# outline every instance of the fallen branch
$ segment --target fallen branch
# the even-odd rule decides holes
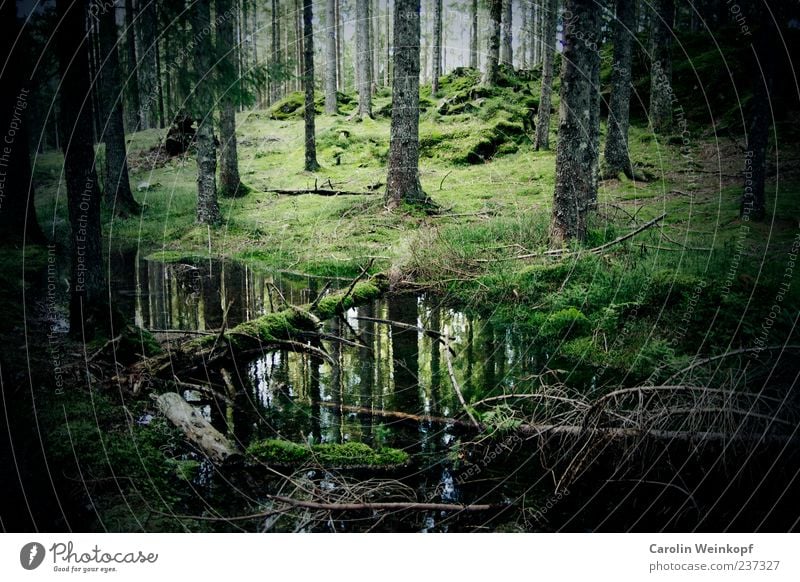
[[[240,454],[234,444],[208,422],[179,394],[172,392],[167,392],[155,398],[157,407],[165,416],[169,420],[184,433],[187,439],[192,443],[211,461],[216,464],[220,464]]]
[[[268,496],[274,501],[291,505],[297,507],[308,509],[330,511],[365,511],[396,510],[435,511],[476,512],[498,510],[507,507],[507,505],[487,504],[478,504],[464,505],[444,503],[404,502],[343,503],[330,503],[300,500],[282,496]]]
[[[357,195],[370,196],[379,194],[379,192],[368,191],[368,192],[349,191],[336,189],[314,188],[307,189],[267,189],[263,192],[274,193],[290,196],[298,196],[308,194],[313,194],[323,196]]]
[[[459,384],[456,378],[452,361],[451,349],[447,340],[446,336],[443,337],[442,342],[445,348],[444,355],[449,377],[454,390],[464,410],[471,421],[476,428],[480,428],[480,425],[470,410],[464,398]]]
[[[423,333],[438,341],[443,341],[443,339],[455,339],[441,332],[434,330],[400,322],[386,319],[376,318],[365,316],[357,316],[353,318],[357,320],[368,321],[388,325],[402,329],[413,330]]]

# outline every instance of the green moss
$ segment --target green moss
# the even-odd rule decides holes
[[[259,461],[270,464],[286,465],[299,464],[312,461],[327,467],[341,467],[384,466],[401,465],[409,462],[409,455],[403,451],[391,448],[374,449],[363,443],[351,442],[340,444],[332,444],[302,445],[283,440],[273,439],[261,440],[248,446],[247,453]]]
[[[337,314],[343,313],[352,307],[377,298],[382,294],[381,288],[374,282],[365,282],[357,283],[348,296],[343,298],[341,293],[331,295],[320,300],[315,311],[318,316],[323,320],[328,319]]]

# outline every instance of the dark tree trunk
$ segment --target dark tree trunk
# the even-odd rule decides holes
[[[105,201],[112,208],[115,215],[123,217],[138,213],[140,209],[131,192],[127,161],[122,102],[123,98],[121,87],[117,47],[117,31],[114,10],[107,10],[99,14],[99,35],[102,64],[101,75],[101,101],[104,109],[102,113],[104,125],[101,129],[101,134],[105,147]]]
[[[485,82],[487,86],[495,86],[498,80],[500,49],[500,33],[502,13],[502,0],[489,0],[489,10],[490,14],[488,48],[486,61]]]
[[[221,143],[220,160],[220,194],[225,197],[234,197],[244,195],[246,190],[241,186],[238,161],[237,141],[235,127],[235,100],[230,88],[235,84],[234,74],[236,57],[236,48],[234,42],[234,20],[228,16],[233,7],[233,0],[216,0],[217,26],[216,33],[220,63],[222,70],[225,74],[225,82],[222,88],[223,93],[220,97],[220,139]]]
[[[432,95],[436,96],[439,90],[439,80],[442,70],[442,0],[434,0],[433,29],[433,52],[432,75]]]
[[[598,15],[597,26],[597,32],[593,38],[596,44],[592,49],[589,58],[590,62],[589,75],[590,90],[589,105],[589,124],[588,128],[589,146],[585,151],[586,157],[586,166],[589,172],[589,184],[586,193],[586,209],[594,209],[597,205],[599,170],[600,123],[600,56],[601,40],[599,27],[600,21]]]
[[[469,66],[474,69],[478,68],[478,0],[471,0],[470,5],[470,43],[469,48],[470,52],[469,60]]]
[[[560,120],[557,149],[554,201],[550,231],[551,245],[557,248],[570,240],[584,241],[586,234],[586,208],[587,194],[591,187],[591,169],[587,164],[587,152],[591,147],[590,125],[591,121],[591,102],[593,90],[589,76],[593,66],[593,56],[596,52],[599,13],[595,9],[594,0],[565,0],[564,13],[572,16],[565,21],[564,38],[564,50],[562,56]]]
[[[326,0],[326,46],[325,55],[326,59],[325,74],[325,114],[334,115],[338,113],[337,98],[337,65],[336,34],[336,0]]]
[[[305,130],[305,171],[316,171],[319,167],[316,156],[315,129],[314,75],[313,21],[313,15],[312,0],[303,0],[303,29],[304,37],[303,41],[304,53],[304,72],[305,110],[304,114]]]
[[[138,56],[138,64],[142,125],[143,129],[158,127],[158,100],[159,94],[157,68],[157,32],[158,22],[156,2],[149,0],[142,0],[139,12],[139,27],[140,49]]]
[[[97,181],[94,161],[88,44],[89,40],[86,28],[87,2],[68,0],[58,0],[57,7],[60,24],[57,30],[57,40],[60,65],[61,85],[60,90],[62,137],[69,217],[72,233],[70,297],[70,333],[74,336],[88,338],[108,320],[108,306],[102,262],[101,228],[100,217],[101,196]]]
[[[271,5],[271,63],[273,71],[279,71],[281,67],[282,58],[281,60],[280,27],[279,0],[272,0]],[[281,80],[275,76],[270,78],[271,94],[271,101],[274,103],[281,99]]]
[[[8,60],[0,75],[0,82],[3,88],[0,92],[0,128],[5,132],[0,150],[0,241],[23,244],[46,242],[36,217],[34,201],[35,196],[29,156],[28,131],[29,120],[26,115],[31,97],[31,89],[27,86],[22,68],[25,57],[26,48],[23,43],[17,41],[19,33],[16,18],[16,3],[8,2],[0,6],[0,54]]]
[[[541,84],[541,91],[534,146],[536,150],[549,150],[550,117],[551,111],[554,61],[557,24],[557,0],[546,0],[546,4],[540,5],[540,19],[545,19],[544,57]]]
[[[672,127],[672,103],[673,99],[671,53],[671,44],[674,9],[674,0],[654,0],[654,10],[651,21],[650,53],[651,59],[650,109],[649,113],[650,123],[654,132],[661,134],[669,132]]]
[[[632,55],[632,40],[635,34],[635,0],[616,0],[616,19],[614,25],[614,48],[608,123],[604,159],[604,174],[609,177],[615,176],[624,171],[629,177],[633,177],[633,171],[629,156],[628,141]]]
[[[512,0],[502,0],[502,37],[501,60],[503,64],[513,68],[513,31]]]
[[[369,0],[356,0],[356,60],[358,89],[358,105],[357,114],[359,118],[372,117],[371,98],[369,39],[370,24],[368,19],[369,11]]]
[[[386,21],[385,32],[385,57],[384,80],[384,86],[388,87],[390,84],[390,19],[391,21],[390,12],[390,4],[389,0],[386,0],[385,9],[385,17]]]
[[[216,225],[222,222],[217,200],[216,183],[216,148],[213,130],[214,91],[211,76],[213,50],[209,50],[210,39],[204,37],[203,42],[197,42],[194,47],[195,73],[195,86],[192,98],[194,104],[193,113],[198,125],[195,138],[198,173],[197,221],[203,224]],[[205,29],[211,29],[210,0],[196,0],[192,8],[192,27],[193,35],[197,36]]]
[[[396,0],[394,8],[394,62],[389,162],[387,181],[386,204],[391,209],[396,208],[404,201],[414,204],[424,203],[427,198],[421,187],[418,168],[419,156],[419,84],[420,62],[420,0]]]
[[[126,56],[126,83],[128,102],[126,110],[127,116],[128,131],[133,132],[137,131],[141,124],[140,99],[140,91],[138,82],[135,33],[133,0],[125,0],[125,26]]]
[[[769,140],[769,133],[772,116],[772,106],[770,102],[773,90],[775,71],[775,56],[779,51],[775,41],[778,35],[771,18],[761,15],[760,26],[757,30],[754,44],[752,72],[753,94],[750,107],[747,135],[747,148],[745,154],[745,180],[740,213],[743,220],[762,221],[765,216],[765,184],[767,168],[767,155]],[[753,10],[754,16],[758,16],[761,10]]]

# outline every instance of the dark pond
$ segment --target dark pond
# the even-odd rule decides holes
[[[468,486],[458,473],[466,468],[458,444],[474,437],[441,419],[463,414],[452,385],[442,345],[423,331],[401,328],[372,320],[389,320],[444,333],[451,337],[453,375],[469,402],[503,390],[524,389],[538,369],[530,343],[507,330],[494,328],[489,322],[443,305],[439,298],[422,295],[389,295],[325,323],[322,347],[338,365],[311,354],[273,350],[251,360],[237,362],[232,371],[241,392],[233,406],[205,400],[201,393],[185,393],[221,431],[233,436],[244,447],[255,439],[280,437],[298,442],[332,443],[363,442],[374,447],[389,446],[406,450],[415,460],[405,476],[421,497],[429,500],[489,503],[515,499],[534,483],[524,479],[525,487],[520,491],[519,466],[505,467],[517,443],[487,443],[486,447],[498,447],[491,463],[480,461],[481,484]],[[128,254],[112,262],[112,288],[120,309],[149,330],[212,330],[221,327],[226,306],[229,326],[284,307],[279,296],[294,304],[310,303],[329,281],[315,277],[260,272],[238,262],[163,263]],[[214,385],[224,392],[222,380],[213,369],[200,378],[189,379]],[[436,529],[438,521],[429,515],[421,527]],[[328,288],[332,290],[349,284],[349,280],[331,281]],[[417,422],[393,413],[407,413],[424,417]]]

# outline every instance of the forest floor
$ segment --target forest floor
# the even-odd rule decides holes
[[[656,137],[636,119],[630,133],[631,158],[651,178],[647,182],[616,178],[602,181],[586,248],[605,244],[665,214],[660,223],[601,253],[576,252],[558,257],[532,256],[546,251],[555,166],[555,151],[533,151],[528,113],[535,108],[535,81],[513,80],[497,92],[476,91],[476,78],[468,75],[443,78],[443,96],[432,100],[426,87],[422,93],[420,174],[423,188],[441,208],[435,215],[410,208],[388,213],[383,206],[389,136],[389,94],[380,91],[374,101],[375,120],[349,121],[352,100],[343,95],[341,116],[317,116],[317,146],[320,171],[303,172],[303,125],[299,94],[291,95],[272,109],[244,111],[236,118],[241,177],[249,192],[239,199],[219,199],[225,223],[214,230],[195,224],[196,168],[193,156],[165,158],[157,152],[164,130],[148,130],[128,136],[133,193],[144,208],[143,215],[120,220],[104,210],[103,234],[109,251],[139,250],[145,256],[166,261],[211,257],[241,260],[254,268],[353,278],[371,258],[373,272],[386,272],[398,286],[437,291],[446,300],[535,337],[539,349],[558,354],[561,362],[593,368],[605,390],[666,379],[701,356],[794,337],[799,302],[797,285],[780,292],[800,244],[797,237],[800,214],[800,176],[787,165],[798,158],[797,151],[781,151],[781,184],[769,179],[767,219],[758,225],[738,219],[744,161],[741,139],[696,125],[682,135]],[[176,467],[164,454],[164,442],[175,443],[176,434],[160,419],[148,428],[126,425],[129,416],[147,412],[147,401],[130,410],[117,405],[114,394],[93,393],[89,404],[82,392],[67,393],[51,411],[44,405],[42,421],[54,458],[69,459],[75,452],[72,439],[102,481],[110,467],[124,475],[164,475],[163,480],[149,481],[129,500],[135,507],[167,492],[166,509],[188,494],[166,477]],[[69,234],[60,152],[45,152],[34,159],[38,217],[46,234],[66,246]],[[146,510],[146,522],[133,524],[114,492],[91,507],[104,527],[121,530],[176,527],[167,518]],[[312,188],[316,186],[371,194],[328,197],[314,195],[288,196],[267,190]],[[47,251],[33,248],[26,254],[26,273],[46,265]],[[68,343],[60,348],[80,361],[86,346]],[[726,379],[712,372],[705,379],[722,387]],[[19,257],[3,252],[0,263],[11,265]],[[6,320],[3,325],[23,327],[27,322]],[[770,311],[779,296],[781,307],[773,318]],[[68,381],[82,385],[80,369]],[[47,368],[48,355],[42,354],[41,371]]]

